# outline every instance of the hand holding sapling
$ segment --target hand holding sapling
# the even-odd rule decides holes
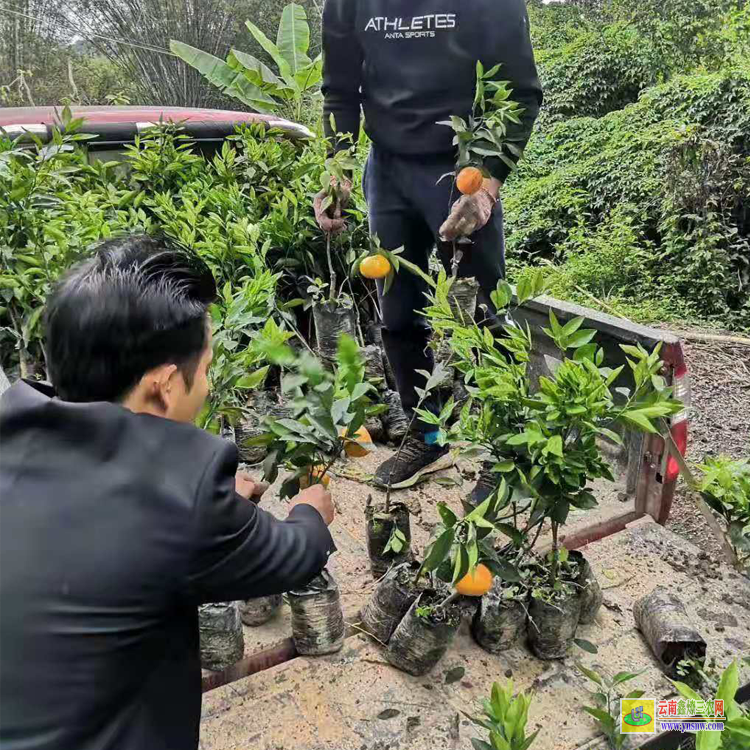
[[[289,505],[289,512],[298,505],[308,505],[316,509],[328,527],[333,522],[335,515],[331,494],[322,484],[315,484],[300,491],[291,501]]]
[[[259,503],[261,497],[268,488],[268,484],[264,482],[257,482],[247,473],[243,471],[238,471],[235,478],[235,491],[242,497],[246,499],[252,499]]]

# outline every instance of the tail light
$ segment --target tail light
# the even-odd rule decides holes
[[[684,409],[672,417],[670,425],[670,433],[675,444],[682,455],[686,455],[688,436],[688,416],[691,403],[691,396],[690,381],[681,346],[678,344],[668,347],[672,351],[666,351],[664,360],[673,367],[673,377],[672,382],[673,396],[683,402]],[[679,465],[673,456],[668,454],[664,478],[665,483],[675,482],[679,475]]]

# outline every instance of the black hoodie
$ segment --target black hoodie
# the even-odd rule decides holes
[[[521,126],[510,132],[520,148],[526,145],[543,99],[529,36],[528,18],[524,0],[336,0],[327,0],[323,15],[323,71],[324,119],[327,135],[331,136],[330,115],[334,115],[337,132],[359,135],[360,104],[364,110],[367,133],[376,145],[394,154],[415,155],[451,153],[454,131],[436,123],[453,115],[469,116],[474,94],[478,59],[488,69],[500,63],[497,79],[510,81],[514,99],[524,107]],[[485,163],[492,175],[503,181],[510,169],[495,158]]]

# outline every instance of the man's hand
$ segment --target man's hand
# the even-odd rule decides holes
[[[291,512],[292,507],[302,504],[309,505],[316,509],[328,527],[334,519],[334,508],[331,495],[322,485],[317,484],[303,490],[292,500],[289,507]]]
[[[469,195],[464,195],[454,204],[449,216],[440,229],[440,238],[445,241],[451,241],[461,237],[467,237],[486,225],[489,220],[496,201],[487,189],[483,187],[476,193]]]
[[[256,482],[250,475],[243,471],[239,471],[236,475],[235,480],[235,492],[246,499],[252,499],[257,502],[265,491],[268,489],[268,484],[263,482]]]
[[[336,178],[332,178],[332,184],[340,197],[324,210],[323,205],[329,194],[329,190],[322,190],[316,195],[313,203],[316,221],[323,232],[335,234],[345,229],[346,223],[344,218],[342,218],[342,211],[346,206],[351,194],[352,186],[351,181],[337,182]]]

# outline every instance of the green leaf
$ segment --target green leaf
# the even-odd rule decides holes
[[[296,74],[301,69],[310,65],[311,61],[307,55],[310,41],[310,33],[305,10],[302,6],[296,3],[290,3],[284,7],[278,29],[276,45],[281,55],[289,64],[292,74]]]
[[[735,660],[726,668],[722,674],[715,698],[724,701],[726,705],[733,701],[737,692],[739,685],[739,675],[737,661]]]
[[[437,505],[438,512],[446,528],[452,528],[455,524],[457,520],[457,516],[453,512],[446,504],[447,503],[441,501]]]
[[[617,685],[624,682],[628,681],[642,674],[644,670],[635,673],[625,671],[617,672],[612,679],[613,685]]]
[[[567,322],[562,328],[562,334],[566,336],[570,336],[576,332],[584,322],[584,317],[576,317]]]
[[[679,694],[686,698],[699,701],[703,700],[700,695],[689,686],[684,683],[677,681],[672,681],[673,685]]]
[[[547,441],[547,445],[546,447],[548,452],[561,457],[563,456],[563,448],[562,437],[559,435],[554,435]]]
[[[248,29],[256,40],[275,62],[283,79],[287,85],[293,85],[296,89],[297,85],[290,65],[277,46],[256,26],[251,21],[247,20],[245,24]]]
[[[592,643],[587,640],[583,639],[574,639],[574,644],[583,650],[594,655],[598,653],[597,647]]]
[[[448,556],[454,540],[454,533],[453,529],[446,529],[430,547],[421,568],[421,572],[430,572],[436,570],[439,566]]]
[[[240,389],[251,389],[256,388],[263,384],[271,366],[266,366],[252,373],[246,375],[239,379],[236,384],[236,387]]]
[[[641,690],[633,690],[625,696],[625,699],[631,700],[637,699],[641,697],[645,694],[645,691]]]
[[[463,546],[459,546],[456,552],[452,580],[452,584],[456,583],[469,573],[470,566],[470,562],[467,549]]]
[[[657,431],[651,421],[638,410],[629,410],[622,413],[621,419],[626,422],[642,431],[649,433],[656,433]]]
[[[623,443],[622,439],[619,434],[609,429],[605,428],[598,428],[597,431],[600,434],[606,437],[617,445],[622,445]]]
[[[261,112],[268,113],[275,102],[257,86],[249,81],[241,71],[233,69],[225,62],[208,53],[181,42],[172,40],[170,44],[170,51],[189,65],[197,70],[211,83],[216,86],[225,94],[237,99],[248,106]]]
[[[584,706],[583,709],[597,720],[601,724],[603,728],[609,729],[615,726],[614,718],[608,713],[602,709],[594,707]]]
[[[566,339],[566,348],[577,348],[588,344],[593,339],[596,334],[596,330],[581,330]]]
[[[531,296],[533,292],[531,281],[528,277],[524,276],[519,281],[516,287],[516,294],[520,305],[527,301]]]
[[[248,78],[251,82],[260,87],[265,84],[280,88],[284,87],[284,82],[276,76],[270,68],[253,56],[242,51],[233,49],[230,53],[229,62],[231,67],[232,58],[245,70]]]
[[[448,671],[445,675],[444,684],[449,685],[459,681],[465,676],[466,671],[464,667],[458,666]]]
[[[522,579],[520,572],[517,567],[502,559],[494,560],[487,560],[486,558],[485,563],[494,575],[507,582],[514,583],[520,582]]]

